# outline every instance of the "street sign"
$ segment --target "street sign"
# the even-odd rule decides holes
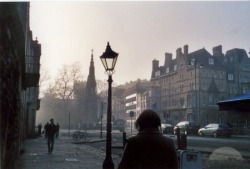
[[[130,111],[129,114],[130,112],[130,117],[134,117],[135,113],[134,111]]]
[[[200,152],[191,150],[182,150],[179,152],[180,162],[180,169],[202,169],[202,157]]]

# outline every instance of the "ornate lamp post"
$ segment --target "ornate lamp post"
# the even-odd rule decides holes
[[[112,75],[114,72],[115,65],[119,54],[113,51],[112,50],[108,42],[106,49],[106,51],[100,57],[100,58],[108,76],[109,76],[108,81],[108,98],[107,117],[107,125],[106,144],[106,155],[105,159],[103,163],[103,169],[114,169],[114,164],[111,155],[111,122],[112,112],[111,108],[112,104],[111,96],[112,92],[111,85],[113,81],[112,79]]]

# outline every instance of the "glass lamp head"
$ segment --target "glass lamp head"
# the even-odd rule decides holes
[[[114,52],[111,48],[109,44],[109,41],[108,43],[105,51],[100,58],[104,67],[106,71],[106,72],[111,73],[112,73],[115,67],[118,56],[118,53]]]

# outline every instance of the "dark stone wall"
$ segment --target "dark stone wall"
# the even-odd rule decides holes
[[[1,150],[0,154],[1,158],[1,164],[0,168],[7,169],[13,169],[17,167],[15,165],[19,157],[20,145],[20,125],[21,101],[20,96],[22,88],[22,83],[20,83],[24,70],[23,68],[25,55],[25,44],[24,35],[21,24],[19,16],[17,10],[17,3],[0,3],[0,101],[0,109],[1,137]]]

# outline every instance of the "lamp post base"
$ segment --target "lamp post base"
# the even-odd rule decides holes
[[[112,160],[112,158],[105,158],[103,165],[103,169],[114,169],[114,164]]]

